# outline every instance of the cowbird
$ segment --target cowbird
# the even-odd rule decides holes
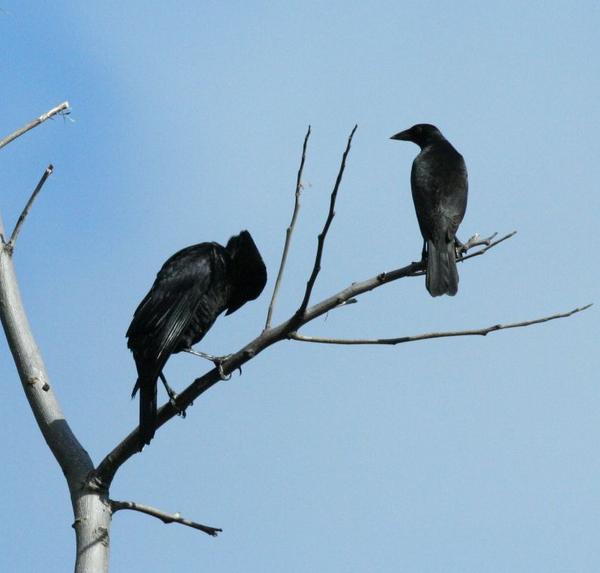
[[[234,312],[247,302],[256,299],[261,293],[266,283],[266,269],[260,254],[249,232],[243,231],[238,235],[231,237],[225,247],[215,242],[206,242],[187,247],[174,254],[162,266],[150,290],[135,311],[132,321],[126,334],[128,347],[133,353],[138,375],[132,397],[140,390],[140,450],[153,439],[156,427],[157,403],[157,381],[159,377],[166,383],[162,371],[171,354],[187,350],[202,339],[223,311],[228,315]]]
[[[447,294],[452,296],[456,294],[459,280],[456,264],[456,246],[460,244],[455,234],[464,216],[467,204],[468,186],[467,170],[463,157],[450,143],[435,126],[428,124],[418,124],[406,130],[393,135],[391,139],[415,142],[422,150],[413,161],[411,173],[411,186],[413,199],[420,230],[424,240],[422,260],[426,260],[426,288],[433,297]]]

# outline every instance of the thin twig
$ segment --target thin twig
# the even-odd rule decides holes
[[[489,246],[494,238],[497,236],[497,231],[490,236],[486,238],[481,238],[479,234],[476,233],[460,246],[459,253],[461,254],[465,253],[469,250],[476,246],[480,246],[482,245]]]
[[[318,337],[301,335],[296,332],[290,333],[289,338],[297,341],[326,344],[351,345],[394,345],[428,339],[439,338],[477,335],[484,336],[492,332],[507,329],[525,327],[571,316],[587,309],[592,306],[593,302],[582,307],[579,307],[571,311],[544,317],[537,319],[513,323],[504,324],[499,324],[479,329],[472,329],[459,331],[439,332],[393,338],[369,339],[342,339]]]
[[[518,231],[514,231],[509,233],[496,240],[491,240],[497,235],[497,231],[483,240],[476,235],[470,238],[463,246],[460,250],[463,254],[456,259],[457,263],[462,262],[468,259],[482,255],[492,248],[516,235]],[[409,276],[420,276],[425,273],[424,266],[420,261],[419,263],[415,263],[417,266],[417,270]],[[483,246],[485,247],[467,255],[466,252],[476,246]]]
[[[291,239],[295,226],[300,207],[300,199],[302,188],[302,176],[305,162],[308,139],[311,133],[311,127],[309,124],[304,140],[300,165],[297,175],[295,194],[295,200],[293,212],[290,224],[286,231],[286,235],[284,247],[275,285],[273,293],[268,310],[265,326],[265,330],[271,327],[272,315],[287,259]]]
[[[11,255],[14,250],[16,240],[28,214],[36,198],[48,177],[53,173],[54,168],[52,164],[49,164],[39,181],[28,201],[19,217],[9,240],[5,247]]]
[[[57,114],[66,112],[69,108],[69,102],[65,101],[30,122],[23,127],[17,130],[0,141],[0,148],[4,147],[28,131],[34,128],[53,116]]]
[[[468,248],[470,248],[476,244],[483,244],[487,246],[479,250],[474,253],[463,256],[457,258],[457,262],[461,262],[468,259],[479,256],[483,254],[500,243],[511,238],[518,233],[516,230],[508,234],[495,241],[491,241],[492,238],[495,237],[496,233],[487,239],[483,240],[482,242],[474,243]]]
[[[325,224],[321,233],[318,237],[318,247],[312,272],[307,284],[304,297],[296,315],[301,317],[305,312],[309,302],[312,291],[318,275],[321,269],[321,261],[326,237],[331,224],[335,215],[335,205],[339,188],[341,183],[346,164],[346,160],[350,150],[353,137],[356,131],[358,126],[355,125],[348,139],[347,145],[342,157],[340,167],[333,190],[331,194],[329,212]]]
[[[110,500],[110,504],[113,513],[120,510],[131,510],[140,512],[160,519],[163,523],[168,524],[175,523],[190,527],[201,531],[211,536],[217,536],[222,529],[204,525],[181,517],[179,513],[169,514],[153,507],[134,502]]]

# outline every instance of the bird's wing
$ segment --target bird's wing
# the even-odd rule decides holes
[[[458,169],[448,173],[446,179],[443,190],[443,197],[440,204],[440,209],[446,218],[447,232],[447,240],[453,240],[466,211],[468,192],[468,183],[466,170]]]
[[[176,253],[163,265],[151,289],[135,311],[133,320],[127,332],[128,346],[143,357],[143,363],[151,363],[157,368],[156,376],[176,346],[178,339],[193,318],[204,295],[211,286],[214,250],[210,244],[200,244]]]
[[[431,169],[428,161],[420,156],[418,156],[413,163],[411,174],[411,187],[413,200],[419,226],[424,239],[432,239],[434,235],[436,226],[435,222],[436,202],[439,192],[440,180],[435,176],[435,172]]]
[[[411,174],[411,183],[413,198],[421,231],[426,239],[450,241],[454,239],[455,234],[465,213],[467,200],[467,174],[463,158],[447,142],[443,145],[439,145],[419,154],[413,163]]]

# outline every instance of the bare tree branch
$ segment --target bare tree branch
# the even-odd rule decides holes
[[[221,529],[208,526],[181,517],[179,513],[169,514],[155,508],[133,502],[108,500],[109,487],[120,466],[138,452],[139,428],[135,429],[123,440],[94,468],[90,457],[71,430],[61,410],[33,336],[23,308],[11,256],[17,239],[34,201],[53,170],[49,165],[22,212],[8,241],[4,239],[2,223],[0,218],[0,314],[8,342],[26,395],[41,431],[67,479],[74,511],[77,548],[76,573],[108,569],[108,543],[111,515],[120,510],[137,511],[159,519],[165,523],[177,523],[216,536]],[[207,373],[196,379],[174,400],[162,406],[157,415],[157,428],[182,412],[205,391],[276,342],[286,339],[343,344],[395,344],[416,340],[449,336],[484,335],[496,330],[526,326],[572,315],[586,309],[590,305],[562,314],[526,322],[497,325],[479,330],[438,333],[392,339],[346,341],[302,336],[297,332],[300,327],[333,309],[355,301],[355,297],[393,281],[422,274],[424,262],[414,262],[406,266],[351,285],[309,308],[310,298],[320,270],[325,241],[335,214],[335,206],[356,126],[351,131],[331,196],[329,211],[318,241],[314,265],[301,304],[292,317],[275,327],[270,325],[300,207],[301,179],[305,162],[307,145],[311,130],[309,126],[305,139],[297,178],[294,211],[287,231],[280,267],[267,315],[265,328],[261,334]],[[69,102],[64,102],[0,141],[0,149],[56,114],[68,112]],[[515,234],[511,233],[497,241],[472,237],[463,248],[464,252],[475,246],[485,246],[477,252],[461,257],[460,261],[484,254],[491,248]]]
[[[47,178],[53,173],[54,167],[50,164],[45,171],[24,208],[17,222],[9,240],[6,244],[5,247],[10,255],[13,253],[16,240],[34,201],[41,190]]]
[[[490,249],[494,247],[502,242],[511,238],[518,233],[516,230],[508,234],[495,241],[491,241],[497,234],[496,232],[488,238],[480,241],[474,241],[468,248],[475,246],[481,245],[485,245],[485,248],[479,250],[471,254],[465,255],[457,258],[457,262],[462,262],[468,259],[475,257],[480,256],[485,253]],[[470,244],[471,238],[465,245],[466,246]]]
[[[20,376],[24,391],[44,437],[67,477],[73,473],[74,462],[81,472],[86,472],[93,467],[89,456],[69,428],[54,392],[40,352],[32,333],[23,305],[12,261],[8,254],[6,245],[0,245],[0,315],[7,340]]]
[[[47,373],[41,353],[36,343],[24,309],[11,255],[19,231],[37,194],[52,170],[51,165],[46,171],[24,210],[7,244],[5,240],[3,224],[0,216],[0,309],[0,318],[24,391],[41,432],[52,453],[62,469],[68,485],[75,519],[73,524],[76,534],[76,555],[75,572],[108,571],[108,534],[110,527],[110,513],[104,493],[94,489],[95,484],[88,479],[93,472],[94,465],[89,455],[72,431],[64,415]],[[0,141],[0,149],[56,114],[65,113],[69,106],[68,102],[64,102]]]
[[[341,183],[346,164],[346,160],[350,150],[353,137],[358,127],[359,126],[355,125],[348,139],[347,145],[342,157],[340,167],[333,190],[331,195],[329,212],[323,229],[318,238],[318,246],[315,261],[311,275],[307,283],[305,294],[302,302],[296,314],[300,317],[304,314],[309,303],[311,294],[318,275],[321,269],[321,261],[326,237],[330,226],[335,215],[335,205],[339,188]]]
[[[391,338],[369,339],[345,339],[318,337],[301,335],[296,332],[290,333],[289,338],[296,341],[326,344],[353,345],[394,345],[422,340],[438,338],[479,335],[484,336],[492,332],[507,329],[525,327],[571,316],[575,314],[583,311],[591,307],[593,302],[582,307],[578,307],[571,311],[548,316],[537,319],[513,323],[504,324],[496,324],[485,328],[456,331],[438,332],[429,333],[418,335]]]
[[[69,105],[68,101],[65,101],[30,122],[23,127],[17,130],[4,138],[0,142],[0,148],[4,147],[28,131],[36,127],[48,119],[59,113],[64,113],[69,109]]]
[[[49,378],[41,353],[34,338],[22,301],[12,259],[6,244],[0,242],[0,318],[25,394],[40,430],[51,451],[65,475],[69,489],[75,518],[74,526],[76,533],[76,573],[108,570],[108,547],[105,541],[110,525],[109,515],[102,495],[88,487],[88,477],[95,467],[92,460],[69,426]],[[0,233],[4,232],[0,219]]]
[[[477,232],[471,237],[467,241],[467,242],[461,245],[459,251],[461,254],[466,252],[470,249],[476,246],[489,245],[492,241],[497,235],[497,231],[490,236],[486,238],[481,238]]]
[[[265,349],[281,340],[287,339],[302,326],[346,302],[360,295],[386,284],[402,278],[415,276],[424,269],[422,262],[414,262],[404,267],[383,273],[363,281],[353,283],[341,291],[310,307],[301,315],[295,314],[284,322],[265,331],[238,351],[230,355],[221,365],[221,371],[215,367],[202,376],[196,379],[176,397],[175,404],[168,402],[161,407],[157,414],[157,429],[185,409],[203,393],[222,380],[222,375],[231,373],[256,356]],[[99,488],[108,488],[120,466],[139,451],[139,429],[137,427],[109,453],[96,468],[93,478]],[[507,236],[485,247],[485,251],[504,241]]]
[[[153,507],[136,503],[137,502],[111,500],[110,504],[113,514],[120,510],[131,510],[140,512],[160,519],[163,523],[168,524],[175,523],[190,527],[201,531],[211,536],[217,536],[222,529],[204,525],[184,518],[179,513],[169,514]]]
[[[157,414],[157,428],[185,410],[202,394],[228,374],[233,372],[268,347],[281,340],[288,338],[290,333],[295,332],[303,325],[339,306],[347,303],[359,295],[396,280],[421,275],[424,268],[423,261],[418,261],[398,269],[381,273],[376,276],[361,282],[355,282],[343,290],[304,311],[302,315],[297,312],[291,317],[279,325],[263,331],[260,335],[222,362],[220,368],[215,368],[195,380],[182,392],[178,395],[174,405],[169,401],[161,407]],[[108,488],[120,466],[139,451],[139,429],[135,428],[118,444],[105,457],[97,467],[90,479],[100,488]],[[473,255],[482,254],[514,235],[512,233],[492,242]]]
[[[461,255],[457,257],[456,262],[459,263],[474,257],[480,256],[492,248],[516,235],[517,231],[516,230],[503,236],[499,239],[493,240],[497,235],[497,231],[490,236],[482,239],[478,234],[473,235],[460,249]],[[420,276],[425,274],[425,267],[421,260],[420,262],[416,263],[420,267],[410,276]],[[485,247],[467,255],[467,251],[477,246],[483,246]]]
[[[295,200],[293,212],[290,224],[286,231],[286,236],[281,260],[270,304],[268,310],[265,326],[265,330],[271,327],[272,315],[286,263],[291,239],[295,226],[300,207],[300,199],[302,187],[302,176],[305,162],[308,139],[311,133],[311,127],[309,124],[304,140],[300,165],[297,175],[295,194]]]

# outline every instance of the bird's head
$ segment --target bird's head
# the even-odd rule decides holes
[[[234,289],[228,305],[227,315],[233,313],[248,301],[256,299],[262,292],[266,284],[267,276],[266,268],[261,256],[249,232],[245,230],[230,238],[225,248],[232,258],[232,274]]]
[[[394,140],[411,141],[418,145],[422,148],[432,142],[437,140],[444,139],[444,138],[438,128],[430,124],[416,124],[410,128],[394,135],[390,139]]]

